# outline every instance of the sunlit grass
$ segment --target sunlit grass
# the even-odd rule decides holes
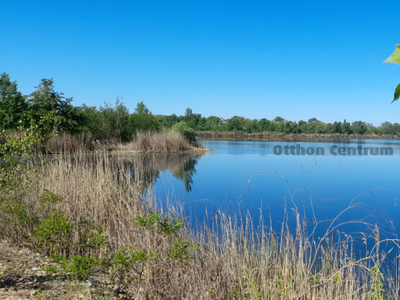
[[[114,159],[105,152],[88,157],[83,154],[72,156],[64,156],[40,168],[36,179],[37,191],[45,189],[66,198],[55,206],[72,220],[80,221],[90,216],[97,226],[104,226],[110,252],[121,250],[128,245],[134,245],[137,250],[157,251],[157,258],[148,263],[141,279],[132,282],[127,293],[133,298],[140,293],[141,297],[151,299],[314,299],[398,299],[399,281],[394,274],[384,274],[384,294],[379,291],[379,274],[384,271],[379,267],[385,255],[380,250],[379,228],[372,226],[373,230],[364,234],[376,245],[366,257],[356,257],[353,251],[354,238],[336,231],[329,231],[317,241],[311,234],[313,228],[307,229],[306,219],[300,216],[299,211],[286,212],[280,232],[274,231],[268,222],[263,221],[258,228],[253,227],[251,216],[244,214],[233,215],[220,212],[207,215],[203,225],[195,230],[186,226],[179,232],[178,237],[200,247],[200,251],[191,251],[194,260],[174,261],[166,259],[170,250],[170,243],[166,237],[146,228],[136,226],[135,217],[148,215],[150,211],[159,211],[169,218],[184,221],[184,218],[168,199],[162,199],[169,210],[164,212],[156,197],[150,193],[143,195],[143,182],[140,177],[132,178],[131,165],[121,158]],[[28,210],[35,207],[27,205],[39,196],[34,192],[24,198]],[[1,234],[13,237],[14,228],[10,227]],[[143,139],[154,139],[154,143],[165,143],[156,137],[143,136]],[[295,217],[295,228],[289,228],[290,217]],[[80,234],[77,230],[71,238],[78,239]]]

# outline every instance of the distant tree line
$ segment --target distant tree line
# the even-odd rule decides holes
[[[312,118],[307,121],[301,120],[298,122],[289,121],[279,116],[272,120],[268,120],[264,118],[259,120],[236,116],[229,119],[223,119],[215,116],[203,117],[199,114],[193,113],[191,109],[186,109],[185,115],[181,116],[174,115],[168,116],[157,116],[160,121],[160,126],[169,128],[180,122],[184,122],[191,128],[196,131],[219,131],[223,132],[232,131],[249,133],[268,132],[284,133],[288,134],[292,133],[297,134],[301,133],[312,134],[318,133],[323,134],[356,134],[360,135],[367,134],[373,134],[400,135],[400,123],[393,124],[389,122],[385,122],[381,126],[377,127],[363,121],[358,121],[350,123],[345,120],[342,122],[326,123],[322,122],[315,118]]]
[[[72,98],[66,98],[63,93],[55,91],[53,79],[42,79],[30,95],[25,96],[20,93],[16,82],[11,80],[7,72],[0,75],[0,129],[16,129],[20,126],[28,126],[29,122],[35,122],[49,131],[64,131],[73,134],[80,134],[92,139],[100,139],[117,138],[121,140],[128,140],[133,138],[137,131],[159,130],[163,128],[172,128],[187,136],[190,140],[194,140],[194,131],[220,131],[225,132],[229,131],[250,133],[269,132],[292,134],[300,133],[315,134],[355,134],[359,135],[368,134],[400,135],[400,123],[383,122],[378,128],[363,121],[358,121],[350,123],[345,120],[343,122],[325,123],[313,118],[306,121],[302,120],[298,122],[289,121],[279,116],[272,120],[263,118],[259,120],[236,116],[229,119],[223,119],[217,116],[203,117],[187,108],[184,115],[153,115],[143,102],[138,103],[134,112],[130,113],[126,106],[118,98],[114,104],[105,104],[99,107],[82,105],[77,107],[72,105]]]

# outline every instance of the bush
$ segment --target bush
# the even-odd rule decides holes
[[[182,121],[172,126],[173,130],[177,131],[178,132],[182,135],[190,142],[196,141],[195,140],[195,134],[192,128],[189,127],[185,121]]]

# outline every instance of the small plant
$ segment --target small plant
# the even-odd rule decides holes
[[[177,234],[179,230],[183,227],[183,222],[182,222],[175,220],[170,221],[168,218],[164,217],[160,219],[160,212],[156,212],[158,213],[150,213],[150,215],[146,217],[142,217],[138,216],[135,218],[136,224],[136,226],[142,227],[146,227],[150,229],[156,229],[156,227],[159,234],[163,234],[168,235]]]
[[[194,250],[198,250],[202,249],[200,247],[196,247],[189,243],[190,242],[183,241],[180,239],[176,240],[178,241],[172,243],[173,245],[173,249],[171,249],[168,253],[168,257],[174,259],[178,260],[182,263],[185,260],[193,260],[193,258],[190,254],[190,252]]]
[[[156,251],[152,251],[149,255],[147,250],[141,251],[134,251],[135,246],[127,245],[123,251],[118,251],[112,255],[111,262],[110,260],[111,266],[109,272],[111,281],[115,283],[121,284],[122,286],[127,287],[131,283],[136,280],[142,280],[143,278],[145,268],[147,263],[151,260],[155,259],[156,255]]]
[[[158,222],[158,219],[160,215],[160,212],[156,212],[158,213],[150,213],[150,215],[146,217],[143,217],[139,216],[135,217],[136,225],[136,226],[141,227],[146,227],[150,229],[155,229]]]
[[[60,254],[54,255],[52,257],[53,262],[58,263],[62,269],[62,273],[66,274],[70,280],[76,280],[85,281],[93,272],[93,266],[100,266],[104,264],[106,260],[99,259],[95,256],[89,257],[85,257],[77,255],[78,256],[71,256],[67,258]],[[46,271],[55,273],[59,270],[53,267],[54,268],[47,268]]]
[[[383,287],[383,283],[384,277],[381,271],[380,270],[380,263],[378,262],[371,268],[370,275],[371,276],[370,283],[370,299],[373,300],[383,300],[383,294],[385,291]]]
[[[220,297],[212,295],[215,294],[215,289],[213,287],[209,287],[206,293],[208,296],[209,294],[211,298],[209,299],[212,300],[216,300],[220,299]]]
[[[91,249],[93,251],[99,250],[103,248],[108,245],[107,241],[108,237],[104,235],[104,226],[97,226],[88,218],[84,218],[79,224],[78,228],[80,229],[83,242],[82,240],[78,247]]]
[[[65,198],[58,195],[52,192],[47,189],[44,189],[43,192],[42,196],[37,199],[38,202],[42,204],[53,204],[58,203],[64,200]]]
[[[333,280],[337,283],[340,283],[341,282],[341,278],[340,278],[339,274],[336,274],[333,279],[335,279]]]
[[[39,242],[39,248],[42,250],[47,247],[48,247],[51,254],[58,253],[62,251],[65,252],[65,246],[68,244],[73,226],[72,225],[70,220],[60,211],[54,209],[50,216],[42,221],[36,228],[34,233],[37,238]]]

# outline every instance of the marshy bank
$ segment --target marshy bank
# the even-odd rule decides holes
[[[135,172],[136,176],[132,175],[131,158],[123,155],[110,156],[107,152],[94,154],[89,161],[86,155],[63,156],[25,172],[15,172],[16,183],[2,187],[0,214],[0,236],[11,240],[16,244],[53,256],[56,267],[46,270],[73,280],[89,280],[100,287],[111,286],[110,290],[126,299],[346,299],[398,299],[399,284],[397,260],[392,263],[390,271],[382,267],[386,254],[382,246],[386,241],[380,239],[380,230],[372,225],[365,233],[366,242],[373,246],[366,256],[359,257],[354,252],[354,241],[352,236],[340,232],[336,226],[330,226],[320,239],[315,239],[313,233],[316,228],[307,228],[307,219],[296,210],[285,211],[280,232],[273,230],[269,220],[263,220],[256,229],[249,214],[227,214],[221,211],[210,212],[207,219],[196,229],[191,228],[172,200],[162,199],[164,206],[151,192],[151,183],[146,184],[140,174],[147,174],[146,170],[140,170],[140,163],[154,170],[160,164],[167,168],[172,167],[173,161],[155,154],[144,155],[137,159]],[[176,167],[176,173],[182,173],[188,166]],[[296,227],[290,228],[288,220],[294,218]],[[51,290],[41,290],[43,300]],[[194,159],[188,154],[186,161]],[[282,217],[270,216],[276,220]]]
[[[167,153],[190,152],[205,152],[210,150],[204,148],[203,144],[194,140],[190,140],[180,133],[173,130],[162,130],[160,131],[137,132],[134,138],[129,141],[122,141],[116,138],[100,139],[95,139],[82,135],[74,135],[63,132],[57,135],[53,135],[44,142],[38,142],[34,145],[36,154],[66,154],[87,153],[119,151],[128,153]],[[23,134],[17,131],[13,131],[7,136],[22,138]],[[5,138],[1,138],[0,143],[5,143]]]
[[[205,148],[203,144],[195,141],[190,141],[184,136],[180,133],[176,131],[172,130],[165,130],[160,132],[138,132],[134,140],[128,143],[118,145],[117,149],[120,151],[126,151],[160,153],[169,153],[192,152],[199,152],[210,151]]]

